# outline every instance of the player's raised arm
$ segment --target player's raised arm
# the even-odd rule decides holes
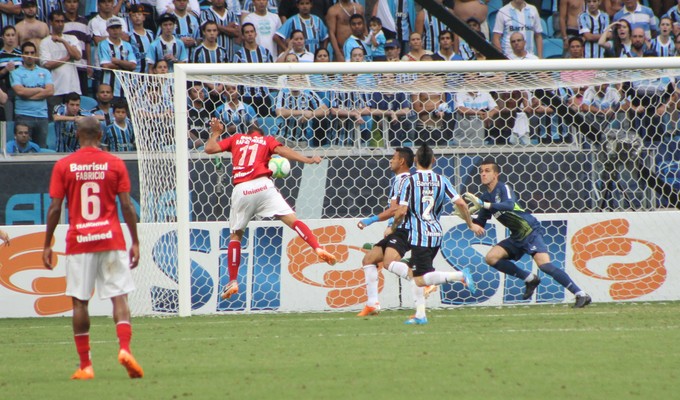
[[[317,164],[321,162],[322,158],[317,156],[308,157],[286,146],[279,146],[274,149],[274,153],[275,153],[291,161],[296,161],[301,162],[307,164]]]
[[[218,143],[218,140],[224,132],[225,130],[224,124],[217,118],[212,118],[210,122],[211,134],[209,138],[206,142],[204,146],[204,151],[208,154],[213,154],[220,153],[223,151]]]
[[[471,231],[475,233],[475,235],[480,236],[484,234],[485,232],[484,228],[474,223],[471,217],[470,210],[467,205],[463,198],[459,197],[453,202],[454,206],[457,210],[455,214],[465,221]]]

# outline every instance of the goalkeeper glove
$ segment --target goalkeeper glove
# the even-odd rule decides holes
[[[481,208],[489,209],[491,204],[487,202],[485,203],[472,193],[466,192],[463,196],[464,199],[469,202],[473,204],[470,207],[471,211],[469,212],[473,213],[472,208],[476,208],[477,211]]]
[[[480,207],[478,204],[474,204],[472,203],[468,205],[469,212],[470,216],[475,214],[479,211]],[[457,205],[454,205],[455,212],[452,214],[464,220],[464,218],[460,209]]]

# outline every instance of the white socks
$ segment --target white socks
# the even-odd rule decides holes
[[[409,269],[408,265],[400,261],[395,261],[391,263],[390,264],[387,269],[391,272],[405,279],[409,279]]]
[[[373,307],[377,304],[379,300],[378,295],[378,290],[379,278],[378,271],[376,265],[369,264],[363,267],[364,273],[365,275],[366,291],[368,298],[366,305]]]
[[[425,309],[425,305],[424,288],[417,286],[415,282],[412,282],[412,292],[414,299],[416,308],[416,312],[415,316],[420,319],[426,317]]]
[[[427,285],[439,285],[450,282],[463,281],[464,277],[462,272],[457,271],[453,272],[434,271],[423,275],[423,279]]]

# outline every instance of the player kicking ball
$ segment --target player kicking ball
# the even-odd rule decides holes
[[[510,230],[510,236],[497,244],[487,253],[485,260],[489,265],[506,274],[520,278],[525,281],[525,292],[523,296],[525,300],[531,298],[541,281],[536,274],[522,270],[511,260],[519,260],[525,254],[531,255],[539,269],[549,275],[576,296],[574,308],[583,308],[592,302],[591,297],[578,287],[567,274],[552,263],[547,246],[543,239],[543,230],[539,221],[529,212],[520,207],[516,200],[514,193],[506,183],[499,180],[500,168],[494,160],[484,160],[479,168],[482,185],[487,189],[479,198],[470,193],[465,193],[464,198],[472,204],[471,209],[473,213],[479,209],[478,217],[473,220],[475,224],[484,227],[487,221],[493,216],[503,225]]]
[[[231,199],[231,207],[229,219],[231,233],[228,248],[228,272],[230,281],[224,288],[221,298],[228,299],[239,292],[237,280],[238,271],[241,261],[241,241],[248,223],[254,216],[267,217],[275,217],[291,228],[315,251],[319,258],[330,265],[336,264],[336,257],[322,248],[308,226],[297,218],[295,214],[273,183],[268,165],[271,156],[276,154],[289,160],[310,164],[318,164],[321,160],[320,156],[307,157],[283,145],[271,136],[266,136],[256,123],[251,125],[248,133],[237,133],[225,139],[220,140],[225,131],[224,125],[216,117],[210,120],[211,135],[203,148],[208,155],[226,152],[232,153],[233,166],[232,171],[233,189]]]

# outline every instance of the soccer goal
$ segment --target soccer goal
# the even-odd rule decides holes
[[[176,64],[174,74],[166,76],[115,72],[124,87],[135,130],[139,158],[142,260],[135,276],[138,288],[130,300],[134,314],[183,315],[226,312],[355,310],[365,301],[361,263],[365,244],[380,240],[385,224],[375,224],[361,232],[356,226],[357,219],[376,214],[386,207],[390,177],[389,160],[395,147],[431,144],[437,156],[436,170],[449,176],[461,193],[481,191],[477,170],[480,161],[490,156],[502,166],[503,178],[513,186],[521,204],[541,218],[558,264],[590,282],[597,301],[671,298],[664,262],[676,256],[673,246],[667,242],[678,219],[677,138],[679,93],[673,84],[680,73],[680,60],[672,58],[439,62],[223,64]],[[289,176],[275,181],[288,201],[319,237],[321,243],[338,254],[340,262],[332,270],[321,264],[297,236],[275,221],[256,221],[250,224],[242,245],[244,256],[238,279],[246,290],[227,302],[218,296],[226,282],[231,160],[227,156],[209,157],[202,150],[211,116],[221,118],[230,133],[245,131],[253,122],[295,150],[324,157],[320,165],[294,165]],[[485,239],[470,238],[455,217],[446,217],[444,223],[447,233],[439,262],[444,269],[473,264],[481,295],[471,296],[464,288],[449,284],[429,302],[436,308],[466,304],[494,305],[517,303],[523,283],[499,275],[483,262],[484,249],[506,236],[503,226],[491,226]],[[411,307],[410,294],[396,278],[380,274],[382,308]],[[557,284],[547,279],[534,302],[567,302]],[[628,256],[613,267],[601,258]],[[617,240],[634,230],[637,239]],[[522,260],[524,268],[532,268],[531,261]]]

